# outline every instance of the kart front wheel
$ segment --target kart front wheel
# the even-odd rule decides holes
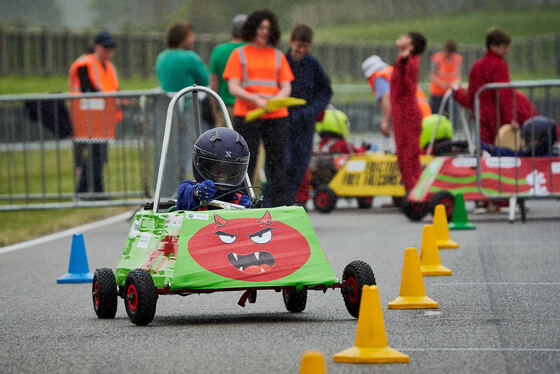
[[[375,285],[376,283],[373,271],[369,265],[363,261],[355,260],[346,266],[343,273],[342,282],[343,283],[342,290],[344,300],[347,310],[353,317],[358,318],[363,285]]]
[[[92,287],[92,299],[95,312],[98,318],[106,319],[110,319],[115,317],[117,309],[117,288],[114,274],[112,270],[108,268],[99,268],[101,269],[96,269],[93,280]]]
[[[152,322],[155,315],[157,301],[158,295],[152,278],[146,270],[137,268],[129,272],[126,278],[124,289],[124,298],[125,308],[129,318],[135,325],[146,325]]]
[[[282,292],[283,296],[284,303],[288,311],[293,313],[297,313],[301,312],[305,309],[307,300],[307,290],[298,290],[294,288],[284,288]]]
[[[438,191],[431,197],[430,202],[430,210],[433,216],[435,212],[435,207],[439,204],[444,205],[448,222],[451,222],[452,218],[452,215],[454,207],[454,195],[448,191]]]
[[[374,198],[370,196],[371,197],[358,197],[357,199],[358,205],[360,209],[370,209],[372,206]]]
[[[322,185],[317,188],[313,200],[315,209],[322,213],[329,213],[335,206],[337,198],[336,195],[332,189],[325,185]]]

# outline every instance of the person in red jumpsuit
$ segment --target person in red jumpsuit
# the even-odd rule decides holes
[[[422,172],[422,168],[419,160],[420,152],[419,140],[422,127],[422,114],[416,98],[416,93],[418,82],[420,55],[425,49],[427,43],[425,38],[422,34],[415,32],[410,32],[397,39],[396,44],[399,51],[391,79],[390,101],[391,107],[391,113],[396,149],[398,164],[405,190],[410,191],[416,184]]]
[[[469,83],[468,90],[454,90],[453,98],[463,106],[474,110],[474,100],[476,92],[484,85],[490,83],[510,83],[509,69],[505,57],[509,50],[511,39],[504,31],[494,28],[489,31],[486,35],[486,46],[487,50],[484,56],[476,61],[469,72]],[[486,90],[480,94],[480,139],[482,143],[494,144],[495,138],[499,127],[504,124],[510,123],[515,127],[519,127],[519,121],[514,121],[513,108],[513,89],[501,89],[499,92],[499,124],[497,121],[497,107],[496,92],[493,90]]]

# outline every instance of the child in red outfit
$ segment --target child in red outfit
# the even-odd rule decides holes
[[[455,100],[465,107],[474,109],[474,97],[479,88],[488,83],[509,83],[510,79],[508,66],[506,60],[504,59],[508,52],[511,39],[506,33],[498,29],[491,29],[486,36],[486,44],[487,50],[484,56],[475,62],[469,73],[469,82],[468,91],[462,90],[455,90],[453,96]],[[501,89],[499,92],[499,103],[496,99],[496,92],[493,90],[486,90],[480,94],[480,138],[483,143],[493,144],[499,127],[504,124],[511,123],[515,127],[519,127],[519,120],[514,122],[513,109],[513,89]],[[499,123],[497,123],[497,104],[499,104]]]
[[[391,79],[391,89],[390,94],[391,112],[398,164],[405,190],[410,191],[416,184],[422,172],[422,168],[419,160],[420,152],[419,140],[422,127],[422,114],[416,98],[416,91],[418,82],[420,55],[426,48],[426,39],[420,33],[410,32],[396,41],[399,52]]]

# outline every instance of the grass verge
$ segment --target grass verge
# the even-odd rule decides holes
[[[0,221],[3,223],[0,226],[0,246],[5,246],[62,230],[116,215],[133,209],[133,207],[127,206],[121,207],[89,208],[61,209],[28,211],[6,212],[0,212]]]

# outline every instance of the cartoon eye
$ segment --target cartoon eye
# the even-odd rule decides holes
[[[231,234],[226,232],[220,231],[218,231],[214,234],[218,235],[219,238],[223,243],[230,244],[234,242],[235,242],[237,236],[235,234]]]
[[[252,241],[258,244],[264,244],[269,242],[272,238],[272,232],[273,228],[267,228],[250,235],[249,236]]]

